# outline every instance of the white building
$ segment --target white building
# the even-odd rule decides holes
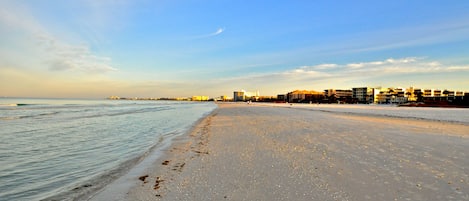
[[[258,100],[260,95],[259,96],[259,91],[253,92],[248,92],[244,90],[239,90],[241,91],[234,91],[233,101],[247,101],[249,100],[254,101]]]

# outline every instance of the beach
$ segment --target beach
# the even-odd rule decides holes
[[[118,195],[106,194],[106,188],[91,200],[285,200],[469,200],[469,157],[467,151],[469,147],[469,124],[413,118],[401,118],[348,113],[316,111],[283,104],[281,108],[262,104],[230,103],[219,103],[217,109],[193,127],[189,133],[174,140],[171,146],[163,150],[163,154],[131,181],[134,185],[127,191]]]

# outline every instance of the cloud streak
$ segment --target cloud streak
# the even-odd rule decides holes
[[[48,35],[44,35],[40,36],[37,36],[39,42],[39,46],[47,52],[52,58],[45,62],[49,67],[50,70],[55,71],[69,71],[67,70],[96,74],[109,72],[118,70],[111,66],[111,58],[105,57],[96,56],[90,51],[88,46],[84,45],[70,45],[62,43],[56,39]]]
[[[26,34],[28,38],[32,38],[35,42],[27,48],[41,52],[41,55],[30,55],[31,57],[35,56],[43,60],[43,64],[47,65],[50,70],[57,71],[75,71],[94,74],[104,73],[112,71],[116,71],[116,69],[111,66],[111,59],[107,57],[98,56],[94,54],[87,44],[73,45],[54,36],[48,31],[48,27],[44,27],[40,21],[36,20],[33,16],[27,13],[32,13],[27,7],[23,7],[13,4],[4,4],[5,7],[0,9],[0,27],[3,24],[9,27],[20,31]],[[16,54],[21,54],[20,52],[16,52]]]
[[[209,35],[211,36],[215,36],[220,34],[224,32],[225,29],[223,28],[218,28],[217,31]]]
[[[322,90],[328,88],[350,88],[363,85],[370,86],[385,84],[410,86],[416,83],[412,79],[413,76],[426,76],[430,78],[444,77],[446,73],[455,73],[460,74],[469,72],[469,65],[451,65],[421,57],[406,57],[404,58],[389,58],[383,60],[337,64],[332,63],[309,66],[302,66],[279,72],[261,73],[255,73],[247,75],[208,81],[210,86],[217,86],[234,90],[242,88],[249,89],[258,89],[265,94],[273,95],[286,92],[296,89],[305,89]],[[422,88],[433,83],[421,81],[418,85]],[[446,87],[451,88],[451,86],[447,86],[440,83],[437,87]],[[391,81],[386,81],[387,78],[392,78]],[[457,82],[457,80],[452,81]]]
[[[365,76],[369,74],[382,75],[392,75],[419,73],[439,73],[461,71],[469,71],[469,65],[453,66],[455,65],[446,65],[438,61],[431,61],[423,57],[408,57],[399,59],[389,58],[384,60],[376,61],[361,62],[342,64],[323,64],[312,66],[303,66],[284,73],[288,74],[292,72],[302,73],[309,72],[319,72],[328,73],[339,76],[346,75],[350,75]]]
[[[225,32],[225,28],[218,28],[215,32],[203,35],[202,35],[191,37],[191,39],[200,39],[214,37],[219,35]]]
[[[347,52],[365,52],[386,50],[403,48],[436,44],[456,41],[467,40],[469,33],[469,23],[465,19],[463,20],[455,19],[454,22],[448,21],[436,23],[429,25],[425,25],[413,27],[406,27],[393,30],[381,30],[365,33],[361,33],[362,36],[357,36],[355,37],[367,38],[369,44],[349,44],[350,47],[345,50]]]

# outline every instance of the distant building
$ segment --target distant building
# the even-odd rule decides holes
[[[325,98],[324,93],[311,90],[297,90],[290,92],[287,94],[287,98],[288,102],[301,103],[316,102],[314,103],[320,102]]]
[[[117,100],[122,99],[118,96],[111,96],[109,97],[108,98],[108,99],[113,100]]]
[[[438,89],[434,89],[433,91],[432,89],[433,93],[432,96],[438,97],[442,96],[442,91]]]
[[[352,99],[353,91],[349,89],[348,90],[338,89],[325,89],[324,92],[325,97],[329,103],[351,103],[352,101]]]
[[[359,103],[363,103],[367,104],[375,102],[375,90],[374,88],[366,87],[359,87],[357,88],[352,88],[352,98],[356,100]]]
[[[177,97],[175,98],[170,98],[178,101],[190,101],[193,99],[190,97]]]
[[[245,101],[245,92],[243,91],[234,91],[233,97],[233,101],[237,102],[238,101]]]
[[[195,101],[208,101],[209,99],[209,97],[207,96],[192,96],[192,99],[190,100]]]
[[[415,101],[420,102],[424,101],[423,100],[423,95],[424,93],[422,89],[414,89],[413,95],[415,96]]]
[[[411,102],[413,102],[417,101],[417,96],[416,91],[421,89],[415,89],[414,87],[410,87],[406,89],[404,95],[405,93],[405,97],[407,97],[407,100]]]
[[[389,88],[385,89],[381,89],[377,95],[376,93],[376,103],[381,104],[401,104],[406,103],[408,102],[408,98],[405,95],[405,93],[403,89],[401,88]]]
[[[284,94],[278,94],[277,96],[277,100],[280,101],[287,101],[286,97],[288,97]]]
[[[244,90],[240,90],[242,91],[234,91],[233,96],[233,101],[237,102],[238,101],[257,101],[259,99],[260,95],[259,96],[259,91],[253,92],[248,92]]]
[[[433,95],[433,90],[431,89],[424,89],[423,92],[423,97],[432,97]]]
[[[229,101],[232,99],[228,97],[229,96],[223,95],[221,96],[220,97],[220,101]]]
[[[452,97],[456,96],[455,95],[455,91],[450,90],[446,90],[446,89],[442,92],[443,96]]]
[[[274,96],[258,96],[257,98],[256,96],[256,101],[263,102],[272,102],[277,101],[277,98]]]
[[[244,90],[236,91],[233,92],[233,101],[252,101],[275,102],[306,103],[361,103],[368,104],[372,103],[383,104],[404,104],[410,102],[409,105],[419,105],[424,102],[425,106],[438,105],[460,105],[469,106],[469,93],[460,91],[433,89],[426,89],[410,87],[405,89],[392,87],[388,88],[376,87],[357,87],[350,89],[327,89],[322,92],[311,90],[297,90],[275,96],[260,96],[258,91],[256,92],[248,92]],[[225,96],[220,96],[220,100],[231,100]]]

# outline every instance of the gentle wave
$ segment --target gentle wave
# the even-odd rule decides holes
[[[9,104],[0,104],[0,107],[15,107],[28,106],[32,106],[36,104],[17,103],[11,103]]]
[[[37,200],[57,197],[61,200],[78,197],[100,188],[120,175],[145,157],[149,151],[160,148],[172,138],[185,132],[196,121],[217,107],[214,103],[205,103],[152,101],[114,101],[104,100],[100,101],[70,100],[25,100],[33,102],[27,107],[5,107],[0,109],[0,124],[0,166],[0,200]]]

